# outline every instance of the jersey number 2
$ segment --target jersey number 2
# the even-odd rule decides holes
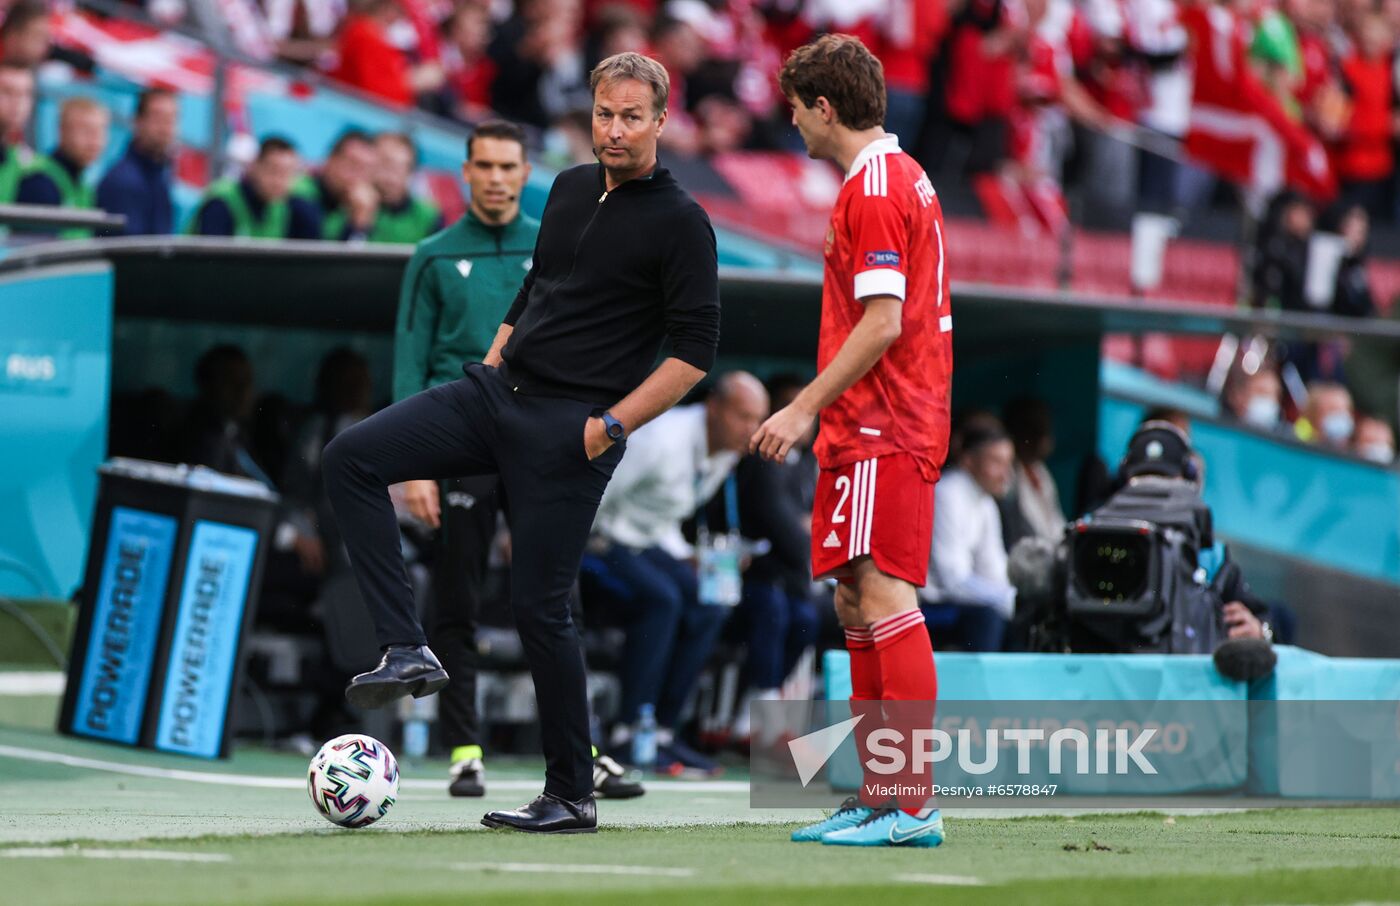
[[[850,476],[842,475],[836,478],[834,485],[835,489],[841,492],[841,496],[834,510],[830,521],[834,524],[845,523],[847,519],[843,512],[849,497],[852,483]]]

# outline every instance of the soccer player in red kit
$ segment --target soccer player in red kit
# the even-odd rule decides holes
[[[853,710],[888,718],[897,702],[934,702],[937,686],[931,643],[914,592],[926,582],[933,522],[934,486],[947,453],[951,372],[951,322],[940,204],[925,172],[882,127],[887,96],[880,62],[854,37],[828,34],[792,52],[779,78],[810,157],[833,160],[846,174],[827,232],[817,377],[788,406],[772,415],[754,436],[750,448],[771,459],[782,459],[820,413],[816,452],[821,468],[812,520],[813,575],[839,579],[835,602],[850,653]],[[793,840],[864,846],[936,846],[943,840],[942,816],[923,801],[893,809],[852,798],[827,820],[795,832]]]

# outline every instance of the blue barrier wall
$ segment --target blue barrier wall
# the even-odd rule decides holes
[[[939,701],[959,703],[978,702],[1194,703],[1178,710],[1203,720],[1197,730],[1221,741],[1222,763],[1216,771],[1206,759],[1195,759],[1132,791],[1174,794],[1211,790],[1273,797],[1393,802],[1400,799],[1400,659],[1332,658],[1294,647],[1277,646],[1278,664],[1272,677],[1246,684],[1225,679],[1215,670],[1208,656],[1031,654],[938,652]],[[833,649],[822,656],[825,698],[840,702],[851,695],[848,652]],[[835,790],[853,790],[860,786],[860,767],[854,746],[849,739],[828,764],[828,780]],[[1073,793],[1100,793],[1083,777],[1067,779],[1064,790]],[[945,767],[944,778],[960,775]]]
[[[24,597],[68,597],[80,582],[86,550],[88,526],[95,500],[98,466],[104,457],[108,414],[113,285],[111,266],[103,262],[43,269],[0,278],[0,594]]]

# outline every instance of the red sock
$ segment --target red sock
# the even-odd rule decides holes
[[[867,628],[845,627],[846,645],[849,653],[852,693],[850,697],[852,716],[866,716],[859,725],[856,735],[858,754],[862,766],[863,784],[860,796],[862,803],[870,807],[878,807],[886,803],[867,799],[866,791],[872,788],[870,784],[884,782],[881,776],[870,772],[865,766],[871,757],[864,743],[867,733],[882,721],[881,704],[882,698],[880,662],[871,631]]]
[[[937,679],[931,642],[921,611],[916,609],[899,613],[877,621],[869,627],[874,643],[879,666],[881,688],[885,701],[890,703],[907,702],[934,703],[937,697]],[[916,722],[926,727],[931,725],[933,714],[899,713],[899,708],[886,705],[891,720],[901,723]],[[900,805],[907,814],[918,817],[926,803],[911,804],[901,801]]]
[[[869,627],[874,643],[878,660],[881,692],[886,701],[935,701],[937,697],[937,679],[931,642],[921,611],[911,610],[878,620]]]

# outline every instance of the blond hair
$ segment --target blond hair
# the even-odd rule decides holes
[[[666,108],[669,94],[669,77],[664,67],[656,60],[634,52],[623,52],[604,59],[590,73],[590,89],[595,95],[600,84],[620,80],[634,80],[650,86],[653,97],[653,115],[659,118]]]
[[[99,112],[106,117],[110,116],[106,108],[99,102],[89,97],[77,96],[69,98],[62,103],[60,110],[60,123],[65,122],[72,115],[88,112]]]

